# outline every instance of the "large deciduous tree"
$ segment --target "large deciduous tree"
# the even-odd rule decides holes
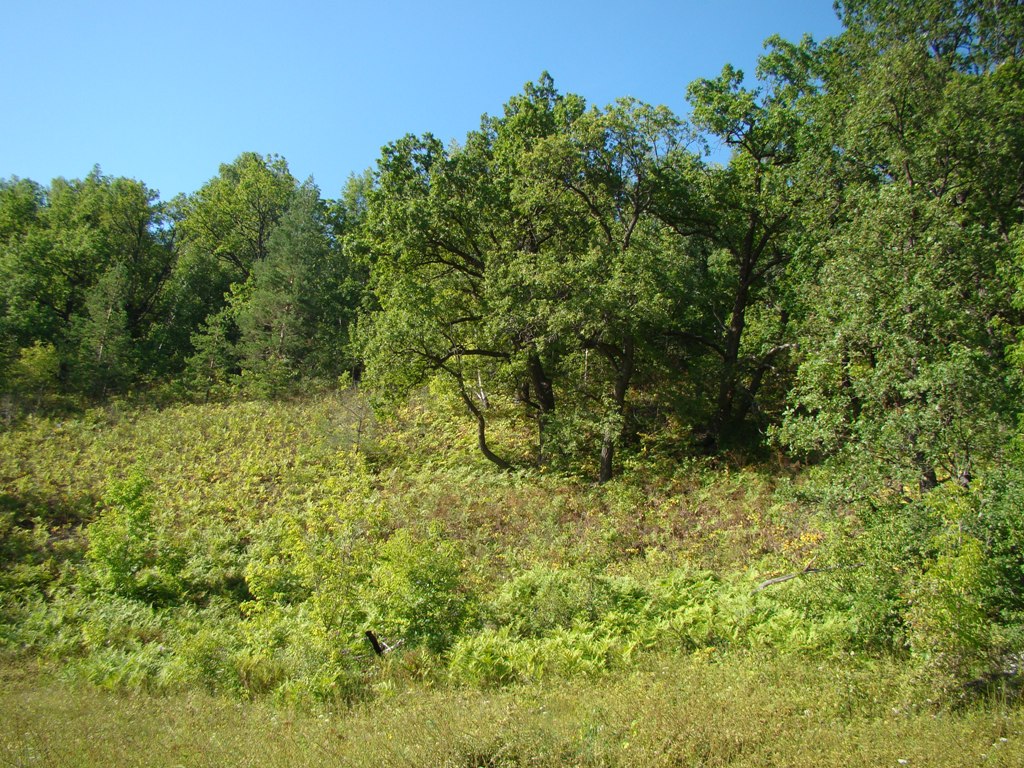
[[[795,102],[801,94],[774,81],[754,90],[743,86],[743,73],[727,65],[718,78],[695,81],[688,90],[694,126],[707,138],[722,143],[731,153],[726,165],[685,158],[667,168],[668,176],[657,215],[680,235],[701,246],[689,250],[701,262],[693,272],[701,284],[696,290],[700,307],[696,317],[678,329],[682,339],[711,358],[714,381],[704,432],[705,449],[713,450],[741,435],[751,413],[758,410],[758,396],[781,355],[790,349],[789,332],[790,312],[785,300],[786,271],[798,247],[798,219],[802,201],[800,124]]]
[[[281,156],[263,156],[249,152],[240,155],[234,162],[221,165],[219,173],[185,201],[182,217],[178,224],[180,244],[200,256],[220,261],[228,281],[241,282],[248,277],[254,265],[267,257],[270,239],[279,221],[289,206],[298,184],[289,171],[287,163]]]
[[[835,171],[831,221],[814,233],[821,267],[805,294],[797,380],[780,434],[791,446],[853,461],[863,474],[879,473],[897,488],[915,484],[925,491],[947,477],[967,485],[978,463],[995,455],[1004,443],[1014,416],[1005,350],[1019,325],[1008,293],[1013,231],[1020,225],[1024,200],[1024,71],[1015,57],[1021,39],[1013,24],[990,29],[996,3],[905,2],[893,5],[859,1],[841,6],[849,29],[826,51],[822,121],[833,127],[826,136]]]
[[[480,129],[469,134],[463,145],[446,149],[434,136],[407,137],[386,147],[378,166],[376,187],[371,195],[367,223],[374,249],[374,272],[370,280],[381,309],[368,322],[367,371],[380,388],[402,393],[435,373],[446,377],[476,422],[481,453],[497,465],[507,468],[509,461],[493,452],[487,441],[488,387],[518,399],[536,415],[541,432],[555,409],[556,396],[551,371],[561,348],[546,319],[545,304],[559,301],[563,286],[551,277],[557,249],[572,247],[572,224],[564,217],[560,197],[522,184],[524,157],[546,138],[561,132],[584,111],[582,99],[559,95],[547,75],[508,102],[501,118],[484,117]]]
[[[486,387],[494,387],[522,403],[538,423],[538,461],[548,459],[547,430],[595,435],[601,482],[613,475],[615,448],[623,438],[630,389],[651,367],[649,342],[658,337],[678,292],[675,253],[652,213],[661,183],[660,168],[679,142],[681,126],[668,110],[626,100],[606,110],[587,111],[580,97],[559,94],[547,75],[508,101],[500,118],[485,117],[480,130],[469,135],[464,145],[446,150],[434,137],[408,137],[384,149],[368,219],[378,250],[372,282],[382,310],[369,321],[368,363],[371,379],[402,392],[434,373],[445,374],[477,422],[480,449],[492,462],[505,467],[509,462],[493,452],[486,442]]]
[[[683,265],[655,213],[663,185],[664,166],[683,145],[683,126],[668,109],[625,99],[603,110],[593,109],[575,119],[567,129],[549,137],[527,153],[520,185],[542,195],[559,194],[565,218],[572,222],[572,248],[559,242],[548,280],[559,288],[560,300],[548,302],[539,314],[552,336],[562,340],[559,378],[571,392],[563,399],[574,404],[576,413],[596,422],[599,444],[598,480],[605,483],[613,476],[615,449],[626,435],[630,393],[639,381],[650,381],[660,350],[657,344],[678,309],[685,287],[680,269]]]

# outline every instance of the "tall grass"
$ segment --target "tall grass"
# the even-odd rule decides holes
[[[856,661],[820,664],[746,654],[727,656],[700,654],[691,657],[657,656],[632,672],[552,686],[518,686],[497,690],[435,688],[413,683],[359,706],[294,710],[259,702],[243,702],[195,692],[167,697],[115,694],[8,672],[0,689],[0,715],[5,725],[0,741],[0,764],[15,766],[435,766],[814,766],[1024,766],[1024,713],[994,700],[956,711],[907,703],[919,697],[905,671],[892,663]]]

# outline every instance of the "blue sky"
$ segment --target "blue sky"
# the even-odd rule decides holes
[[[0,105],[0,177],[17,176],[47,183],[55,176],[82,177],[97,163],[106,174],[136,178],[159,190],[163,199],[195,190],[242,151],[283,154],[297,178],[313,175],[326,197],[336,197],[348,175],[373,165],[382,145],[407,133],[431,132],[448,140],[477,127],[481,113],[499,113],[503,102],[546,69],[561,91],[578,93],[597,105],[628,95],[686,113],[685,89],[692,79],[714,75],[729,61],[751,75],[764,38],[774,33],[796,40],[808,32],[818,40],[840,31],[830,0],[722,0],[718,2],[635,0],[631,3],[520,0],[516,2],[373,2],[179,0],[171,3],[65,0],[0,0]]]

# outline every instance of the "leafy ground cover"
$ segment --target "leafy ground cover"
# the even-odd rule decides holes
[[[0,707],[11,726],[1,748],[9,764],[361,764],[374,761],[414,765],[722,765],[979,764],[1015,765],[1021,723],[1013,597],[1002,592],[1019,566],[1011,528],[982,540],[968,526],[982,504],[993,532],[1016,486],[983,485],[984,495],[941,489],[876,521],[804,469],[628,455],[626,476],[599,486],[571,474],[547,471],[498,473],[472,452],[473,436],[440,400],[426,398],[379,425],[353,390],[283,400],[152,406],[120,403],[62,418],[31,417],[0,435],[0,643],[4,668]],[[379,659],[366,639],[368,629],[395,649]],[[518,425],[495,418],[495,440]]]

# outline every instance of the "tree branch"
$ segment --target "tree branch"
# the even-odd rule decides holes
[[[760,584],[754,591],[759,592],[770,586],[781,583],[806,575],[817,573],[839,570],[851,570],[858,569],[865,566],[864,562],[851,565],[842,565],[814,568],[809,565],[802,570],[798,572],[768,579]]]

